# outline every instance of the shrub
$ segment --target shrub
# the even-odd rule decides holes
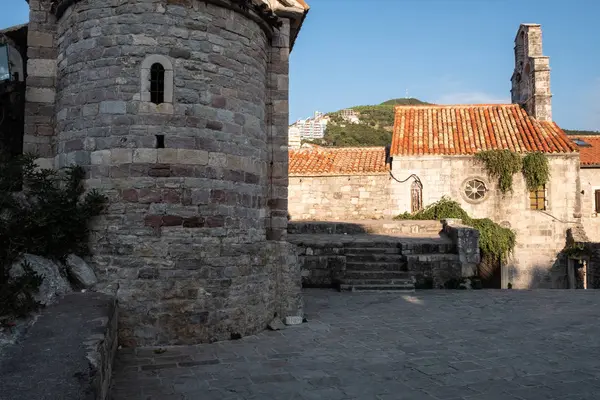
[[[0,315],[21,315],[37,307],[31,296],[39,286],[41,279],[35,275],[29,266],[23,265],[26,274],[18,279],[10,280],[10,267],[25,252],[60,261],[64,261],[69,254],[88,255],[89,224],[90,220],[101,213],[109,200],[95,190],[85,193],[83,182],[86,174],[82,167],[76,166],[66,168],[61,171],[37,168],[34,155],[27,155],[16,158],[8,159],[0,159]]]
[[[471,218],[465,210],[461,207],[459,203],[447,197],[443,197],[439,201],[429,205],[423,209],[413,214],[405,213],[399,215],[394,219],[427,220],[438,220],[450,218],[457,219],[461,219],[464,224],[472,227],[478,230],[480,234],[479,246],[483,256],[490,256],[498,259],[505,260],[515,247],[516,241],[516,234],[513,230],[503,227],[487,218],[481,219],[477,219]]]

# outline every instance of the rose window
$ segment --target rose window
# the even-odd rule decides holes
[[[480,200],[484,197],[487,190],[485,185],[482,181],[475,179],[468,181],[465,186],[465,194],[468,199],[473,200]]]

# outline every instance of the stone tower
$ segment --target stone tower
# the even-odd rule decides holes
[[[551,102],[549,57],[543,56],[542,47],[542,37],[541,24],[521,24],[515,39],[515,69],[511,79],[512,83],[512,103],[519,104],[523,106],[529,115],[541,121],[552,121],[552,107]]]
[[[213,341],[252,334],[264,328],[274,316],[302,316],[300,277],[294,248],[285,241],[287,228],[287,191],[288,57],[308,8],[304,0],[47,0],[30,0],[29,51],[24,149],[40,153],[39,164],[60,167],[76,164],[86,167],[88,188],[97,188],[110,197],[110,209],[95,223],[90,262],[100,277],[102,291],[115,293],[120,303],[120,342],[126,345],[179,344]]]

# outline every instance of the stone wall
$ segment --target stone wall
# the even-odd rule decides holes
[[[26,100],[25,109],[25,121],[23,145],[23,152],[36,153],[39,157],[38,163],[44,167],[52,167],[55,153],[53,137],[55,130],[56,70],[57,61],[56,34],[56,19],[51,11],[51,2],[44,0],[29,0],[30,9],[29,18],[27,43],[28,47]]]
[[[378,175],[325,176],[294,176],[289,178],[289,212],[292,218],[296,220],[351,220],[391,218],[389,203],[390,199],[390,179],[389,174],[380,174]]]
[[[109,210],[95,222],[91,261],[106,292],[115,289],[122,306],[120,338],[123,345],[175,344],[206,342],[255,333],[264,328],[276,310],[293,308],[299,298],[293,278],[294,252],[284,244],[266,240],[285,240],[286,225],[287,148],[281,146],[288,118],[287,83],[289,44],[289,22],[276,32],[257,15],[221,1],[124,0],[107,8],[105,0],[81,0],[64,9],[50,42],[57,47],[56,91],[55,166],[79,164],[88,171],[87,187],[99,189],[110,197]],[[148,60],[164,60],[166,88],[172,79],[172,99],[166,94],[162,105],[148,102],[141,66]],[[164,148],[159,147],[159,137],[164,138]]]
[[[393,173],[397,176],[405,176],[413,173],[417,175],[423,184],[423,202],[425,206],[439,200],[443,196],[448,196],[457,201],[472,217],[479,218],[488,217],[496,222],[513,229],[517,232],[517,245],[513,256],[503,270],[502,286],[506,288],[509,282],[516,288],[539,288],[562,287],[563,270],[567,267],[561,264],[556,255],[565,247],[566,230],[579,221],[574,217],[579,211],[579,159],[577,154],[571,155],[548,155],[552,177],[547,187],[548,195],[548,206],[546,211],[537,211],[529,209],[529,195],[522,174],[514,175],[513,193],[502,196],[497,187],[497,182],[490,180],[481,165],[475,162],[473,157],[465,156],[441,156],[395,157],[393,161]],[[402,184],[393,181],[391,190],[392,208],[394,214],[410,211],[410,182]],[[483,201],[477,203],[467,199],[464,194],[465,182],[473,177],[487,184],[488,191]]]
[[[595,190],[600,190],[600,169],[596,168],[580,168],[581,189],[583,192],[582,197],[582,209],[581,207],[582,222],[586,233],[589,239],[593,242],[600,242],[600,214],[597,214],[595,210]]]

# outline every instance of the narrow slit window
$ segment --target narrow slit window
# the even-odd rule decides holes
[[[156,148],[165,148],[165,139],[164,135],[156,135]]]
[[[594,199],[595,213],[600,214],[600,190],[595,190],[594,193]]]
[[[151,102],[158,105],[164,103],[165,93],[165,68],[160,63],[156,63],[151,66],[150,73],[150,96]]]

